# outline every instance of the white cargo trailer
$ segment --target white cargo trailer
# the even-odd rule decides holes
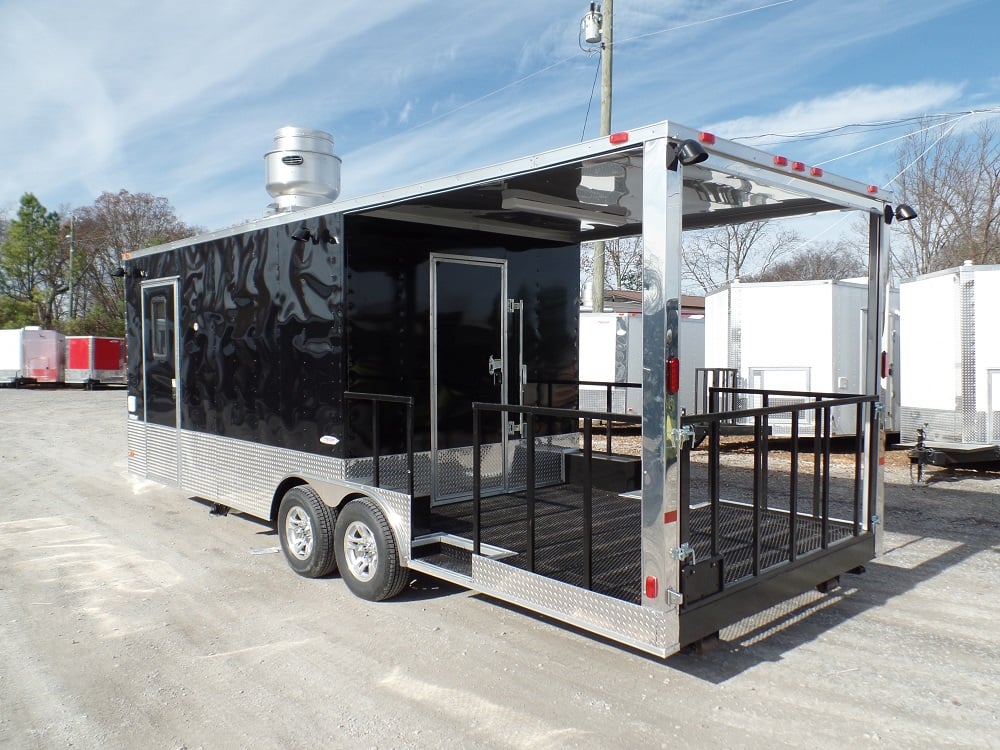
[[[581,382],[579,394],[580,408],[586,410],[608,410],[607,393],[611,383],[622,384],[611,387],[610,412],[642,416],[642,388],[632,386],[641,385],[643,360],[642,341],[642,317],[640,313],[582,312],[580,318],[579,378]],[[682,315],[680,322],[680,365],[682,374],[678,396],[682,414],[695,414],[695,371],[704,366],[704,315],[687,316]]]
[[[65,336],[58,332],[37,327],[26,327],[19,329],[8,329],[0,331],[0,383],[17,386],[28,383],[63,383],[65,375]]]
[[[961,266],[921,276],[901,283],[900,294],[903,381],[901,396],[901,440],[905,443],[922,443],[927,450],[923,458],[936,465],[965,464],[1000,461],[1000,339],[996,334],[996,324],[1000,317],[1000,265],[976,266],[968,262]]]
[[[868,300],[867,279],[783,282],[733,283],[706,297],[705,367],[735,370],[738,383],[747,388],[789,392],[770,400],[769,404],[802,402],[808,398],[794,393],[820,393],[842,397],[863,392],[866,373],[864,362]],[[898,433],[898,397],[893,370],[898,344],[898,291],[890,291],[883,378],[886,431]],[[832,437],[854,435],[857,430],[855,409],[843,408],[832,411]],[[772,435],[789,435],[790,423],[777,417],[770,422]],[[800,428],[800,435],[812,435],[816,427],[808,411]]]

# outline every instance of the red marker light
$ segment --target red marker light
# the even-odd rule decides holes
[[[792,169],[796,171],[805,171],[805,164],[800,161],[793,161],[791,165]]]
[[[664,524],[666,525],[677,521],[678,514],[678,510],[672,510],[664,513]]]
[[[698,136],[698,140],[703,143],[710,145],[714,145],[716,142],[716,137],[714,134],[707,132],[700,132]]]
[[[867,192],[870,194],[874,194],[878,192],[878,187],[874,185],[869,185],[867,188]]]
[[[818,167],[811,167],[810,172],[811,176],[818,177],[823,177],[823,170]]]
[[[788,161],[787,157],[781,156],[774,156],[773,161],[774,165],[779,166],[788,166],[789,161]]]
[[[619,144],[628,142],[629,138],[628,132],[620,132],[614,133],[609,136],[609,142],[612,144]]]
[[[656,599],[658,596],[658,579],[654,576],[647,576],[645,579],[645,596],[650,599]]]
[[[679,392],[680,376],[680,367],[679,358],[672,357],[665,362],[665,380],[666,390],[668,394],[675,394]]]

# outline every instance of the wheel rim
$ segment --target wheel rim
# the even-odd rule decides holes
[[[291,552],[298,560],[307,560],[311,555],[314,544],[314,538],[311,520],[305,510],[299,506],[295,506],[287,513],[285,524],[285,537]]]
[[[344,548],[347,565],[352,575],[359,581],[366,582],[372,579],[377,569],[378,563],[378,553],[376,539],[370,528],[362,522],[354,521],[348,525],[344,535]]]

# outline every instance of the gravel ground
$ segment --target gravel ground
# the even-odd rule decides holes
[[[715,650],[659,661],[430,579],[420,578],[398,600],[374,605],[352,597],[338,579],[305,580],[288,570],[270,527],[233,513],[221,518],[184,494],[130,477],[125,470],[124,394],[120,391],[0,390],[0,748],[148,748],[485,747],[747,747],[881,748],[1000,747],[1000,502],[997,475],[930,471],[930,482],[913,484],[906,461],[887,464],[886,553],[830,596],[811,593],[727,629]]]

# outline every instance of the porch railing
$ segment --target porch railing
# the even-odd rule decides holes
[[[373,470],[372,485],[381,488],[381,437],[380,416],[382,403],[402,406],[405,411],[405,437],[406,451],[407,491],[410,497],[414,497],[414,416],[413,412],[414,398],[410,396],[405,396],[348,391],[344,393],[345,400],[370,402],[371,406],[371,433]]]

